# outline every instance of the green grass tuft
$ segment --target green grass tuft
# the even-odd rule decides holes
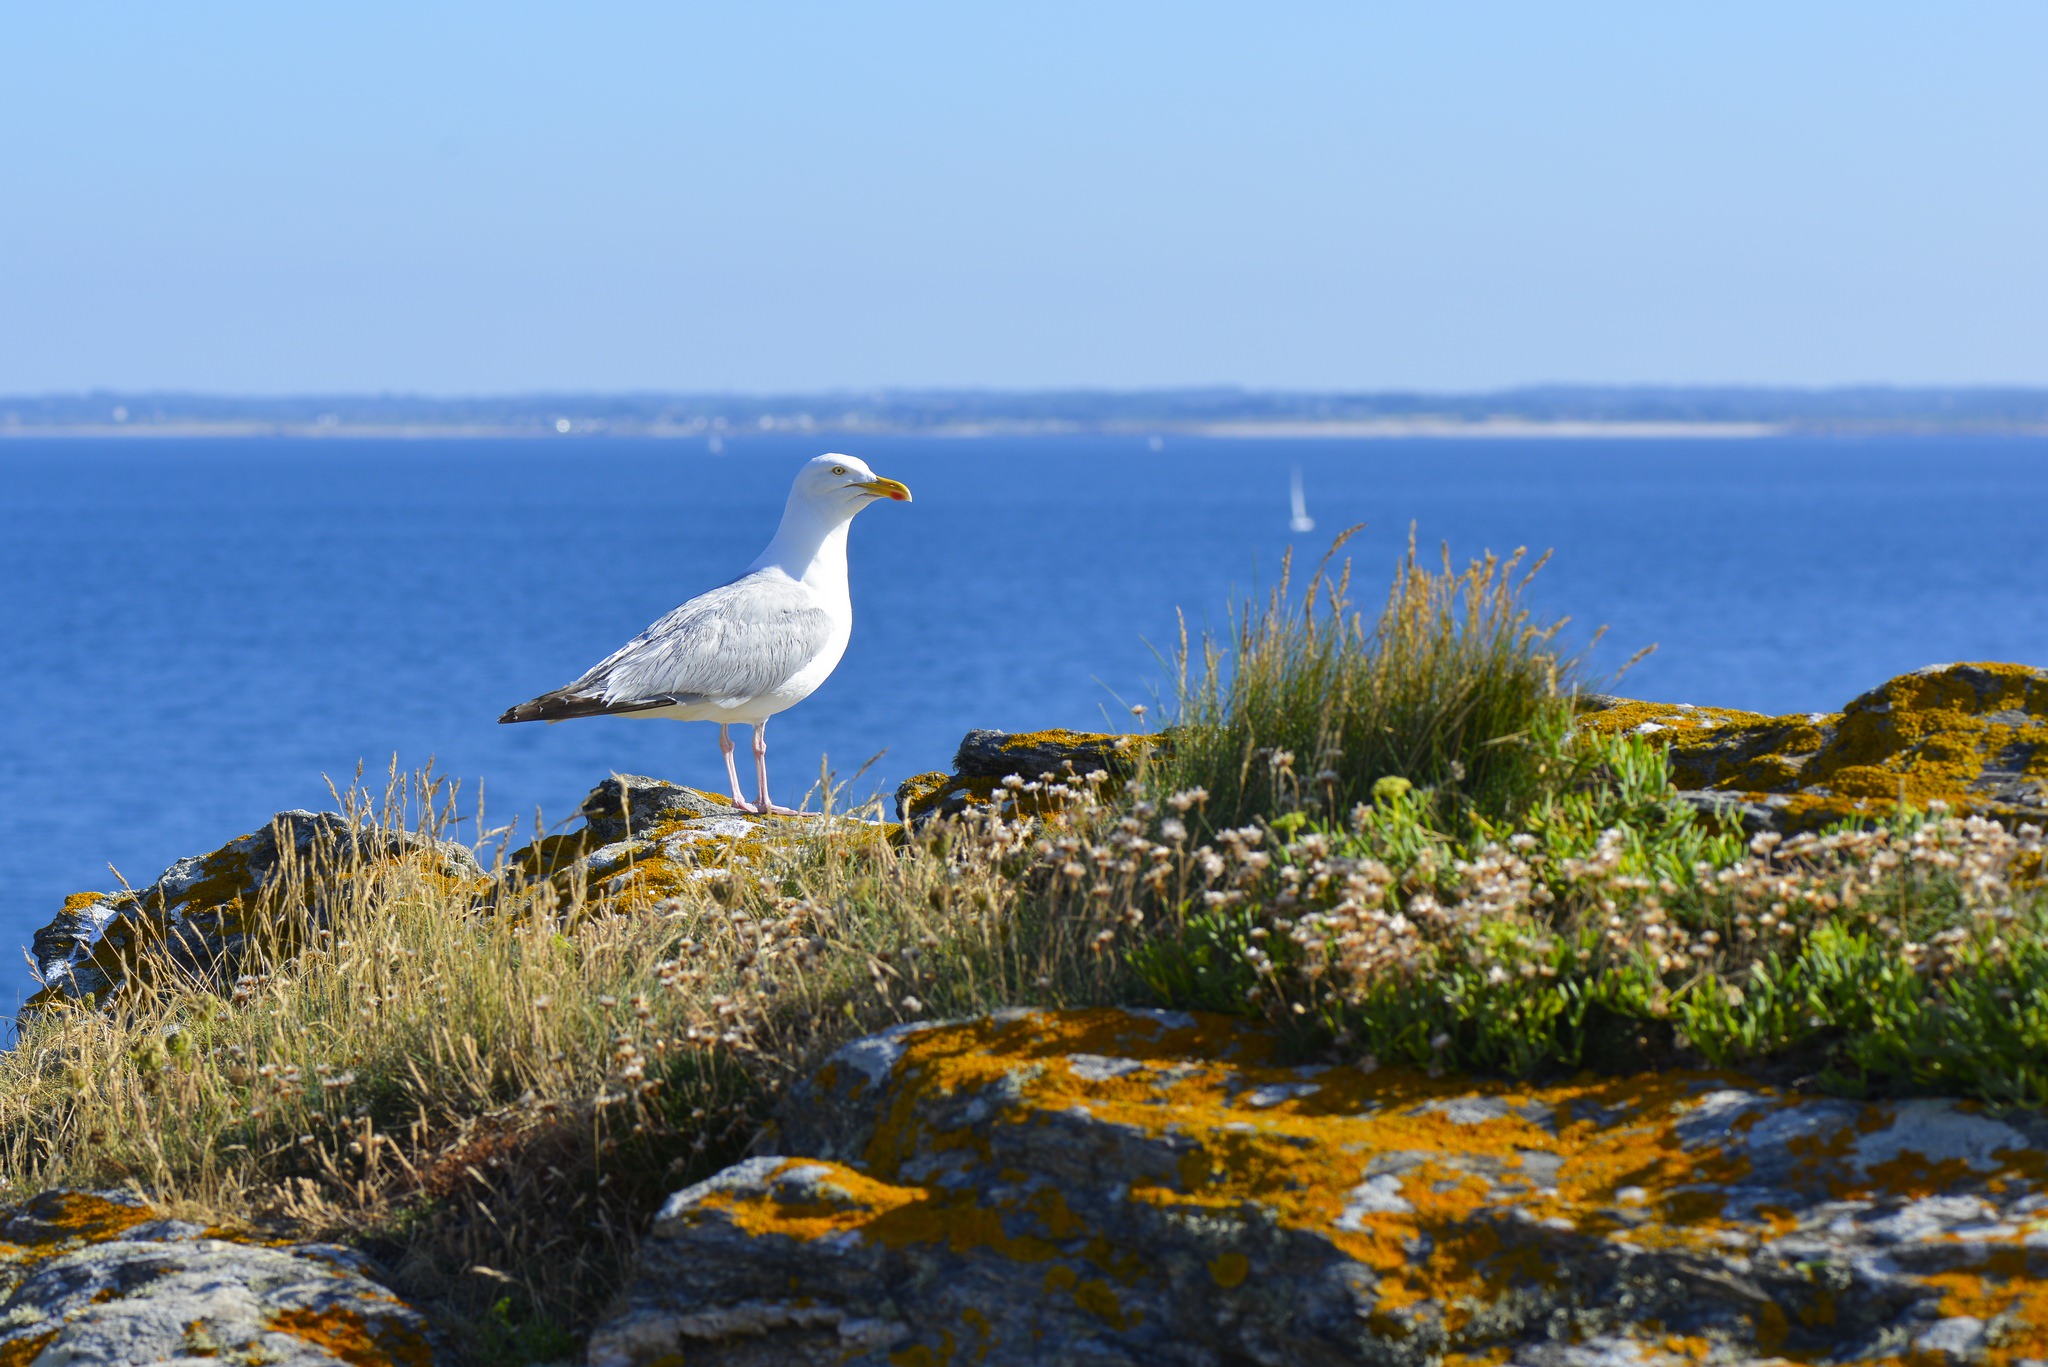
[[[1349,603],[1350,562],[1329,570],[1349,531],[1336,540],[1297,601],[1290,592],[1290,563],[1263,605],[1247,602],[1237,610],[1224,640],[1205,638],[1193,648],[1184,635],[1176,659],[1177,696],[1171,743],[1158,777],[1171,789],[1206,791],[1205,821],[1223,827],[1261,815],[1306,808],[1334,820],[1370,796],[1375,782],[1392,775],[1429,789],[1451,817],[1508,815],[1542,790],[1550,744],[1568,728],[1576,662],[1558,657],[1552,645],[1560,623],[1537,625],[1523,604],[1522,592],[1543,561],[1523,571],[1521,551],[1504,560],[1488,555],[1454,572],[1447,550],[1441,572],[1420,564],[1412,540],[1377,618],[1370,621]]]

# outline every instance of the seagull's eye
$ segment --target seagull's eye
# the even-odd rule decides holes
[[[834,466],[832,472],[835,475],[846,475],[848,472],[847,468],[843,466]]]

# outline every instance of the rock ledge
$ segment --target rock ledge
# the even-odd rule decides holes
[[[2048,1122],[1932,1100],[1885,1105],[1787,1095],[1731,1075],[1667,1074],[1522,1088],[1351,1067],[1279,1068],[1263,1031],[1231,1018],[1097,1010],[1009,1013],[975,1021],[901,1028],[842,1049],[787,1105],[775,1149],[672,1196],[658,1216],[635,1279],[589,1349],[595,1367],[687,1360],[693,1364],[902,1363],[1277,1364],[1435,1364],[1447,1353],[1547,1367],[1616,1363],[1738,1362],[1772,1356],[2005,1362],[2048,1357]]]

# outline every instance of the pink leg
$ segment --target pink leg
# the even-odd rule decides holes
[[[721,724],[719,731],[719,745],[727,769],[733,801],[737,807],[746,808],[748,804],[742,795],[740,781],[737,771],[735,759],[736,747],[729,734],[729,725]]]
[[[758,800],[754,807],[755,811],[762,813],[797,814],[795,809],[775,806],[769,799],[766,760],[765,721],[753,725],[753,752],[755,757],[758,788],[757,792]]]

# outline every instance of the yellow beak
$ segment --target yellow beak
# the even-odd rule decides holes
[[[852,486],[879,497],[885,497],[894,501],[913,502],[910,490],[903,484],[893,479],[879,477],[871,481],[857,482]]]

